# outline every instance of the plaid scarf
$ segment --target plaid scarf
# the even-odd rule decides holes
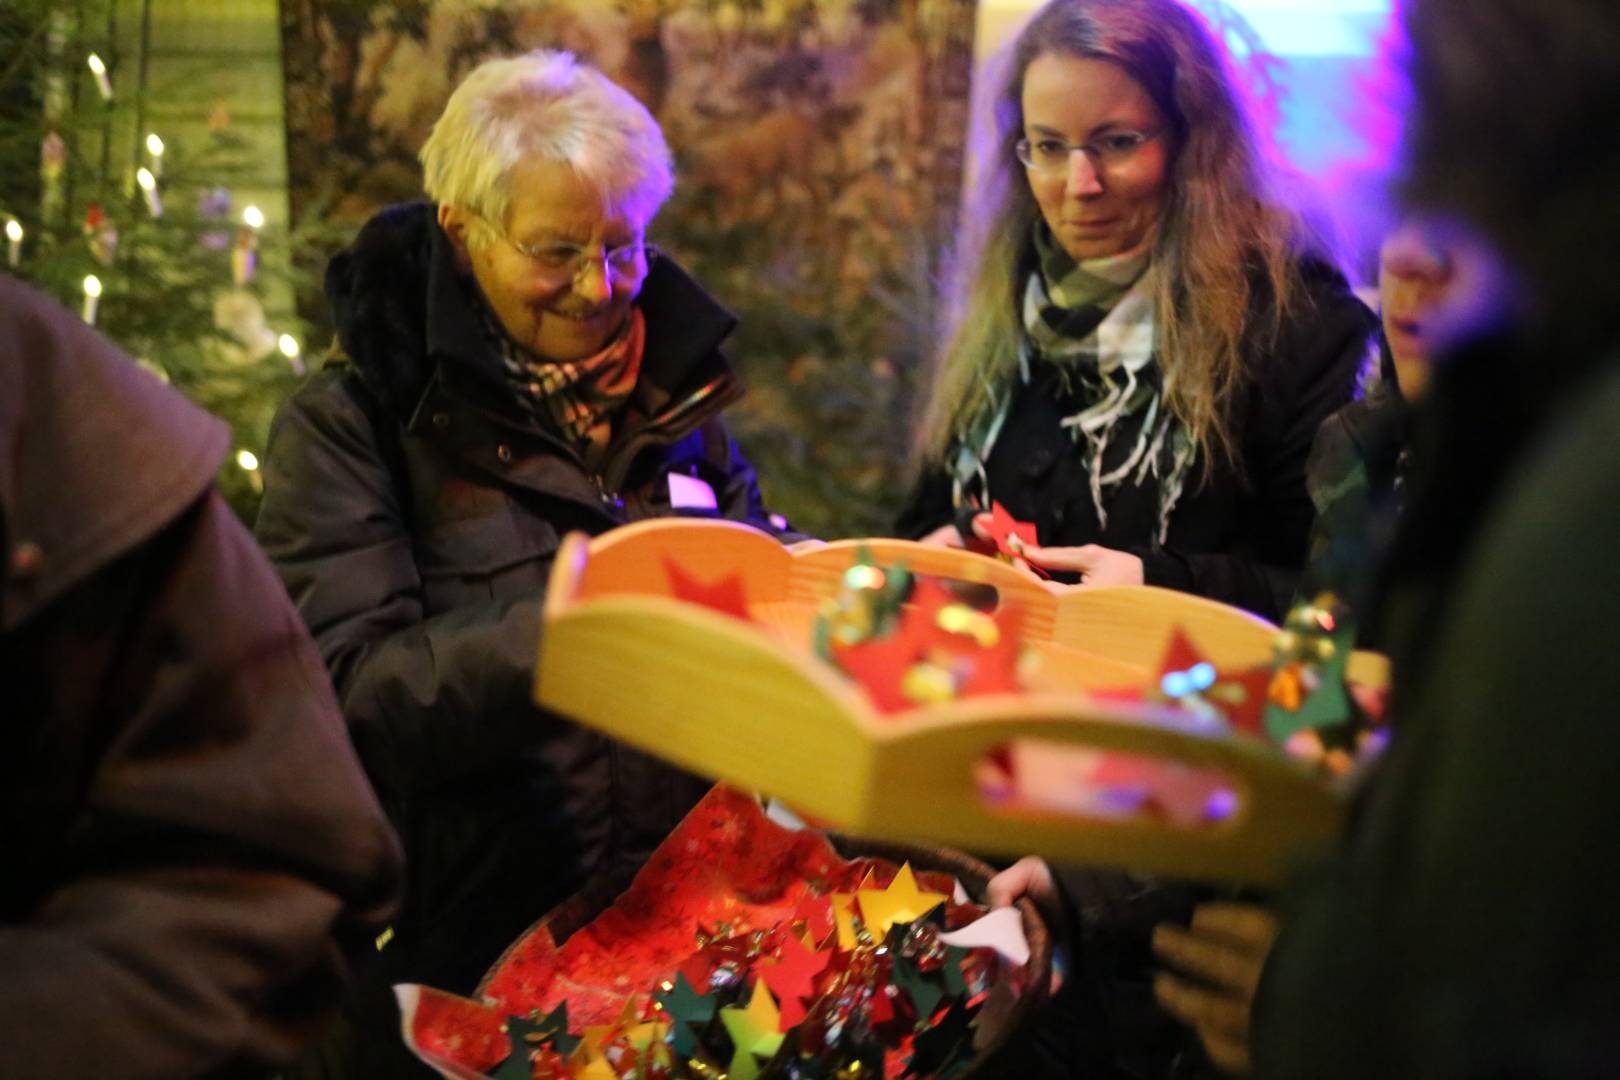
[[[614,420],[629,400],[636,387],[645,343],[645,319],[639,308],[633,307],[623,329],[596,354],[568,362],[543,361],[510,339],[486,308],[486,323],[519,398],[534,415],[550,423],[578,447],[588,464],[600,458],[610,441]]]
[[[1037,263],[1025,283],[1022,308],[1025,334],[1020,351],[1020,378],[1026,386],[1031,380],[1030,358],[1040,358],[1056,368],[1068,394],[1078,393],[1088,404],[1060,422],[1077,444],[1084,442],[1093,505],[1101,528],[1107,525],[1106,491],[1128,481],[1140,485],[1151,475],[1160,482],[1155,546],[1164,544],[1170,513],[1181,496],[1194,454],[1194,445],[1180,423],[1163,403],[1163,372],[1154,360],[1155,306],[1149,247],[1099,259],[1077,261],[1061,249],[1043,223],[1037,223],[1034,237]],[[984,468],[1013,400],[1009,391],[987,411],[988,419],[962,447],[955,469],[958,499],[973,479],[987,488]],[[1120,419],[1143,416],[1135,446],[1123,462],[1105,472],[1103,459]]]

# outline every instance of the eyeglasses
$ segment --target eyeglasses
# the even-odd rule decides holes
[[[484,219],[496,236],[534,264],[546,277],[559,282],[576,278],[591,264],[601,266],[605,259],[608,273],[620,278],[632,277],[640,271],[645,253],[645,244],[641,238],[611,248],[556,242],[533,245],[520,244],[487,219]]]
[[[1020,162],[1033,172],[1048,174],[1061,172],[1067,169],[1074,152],[1082,152],[1088,157],[1095,168],[1101,170],[1122,165],[1131,160],[1145,145],[1159,137],[1163,129],[1146,133],[1130,131],[1112,132],[1090,143],[1072,144],[1058,138],[1020,139],[1015,145],[1015,152]]]

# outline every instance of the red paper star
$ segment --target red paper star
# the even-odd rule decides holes
[[[1020,554],[1020,544],[1038,545],[1038,534],[1036,526],[1032,523],[1020,521],[1010,514],[999,501],[993,501],[991,511],[990,533],[1000,552],[1013,558]]]
[[[1267,700],[1266,692],[1273,674],[1269,665],[1261,665],[1250,669],[1233,673],[1223,672],[1218,675],[1216,682],[1206,696],[1222,704],[1229,723],[1234,729],[1258,736],[1263,736],[1262,719]],[[1242,700],[1233,700],[1240,695]]]
[[[786,1031],[804,1019],[806,1011],[801,999],[814,995],[813,978],[825,969],[831,957],[829,951],[812,952],[791,935],[786,934],[777,962],[762,963],[757,969],[761,978],[778,999],[781,1030]]]
[[[663,562],[674,598],[705,607],[748,621],[753,619],[747,607],[742,577],[736,574],[729,574],[714,582],[704,583],[690,576],[667,556],[663,556]]]
[[[1017,671],[1021,648],[1021,632],[1022,612],[1015,607],[1009,606],[997,620],[999,636],[995,645],[974,653],[971,673],[960,688],[959,696],[964,697],[987,694],[1017,692],[1020,688]]]
[[[899,626],[889,636],[867,639],[849,648],[834,644],[834,655],[839,667],[866,690],[877,710],[885,713],[905,710],[915,705],[900,691],[904,675],[917,658],[919,651],[917,644],[906,630],[907,618],[903,615]]]
[[[1187,671],[1206,659],[1181,628],[1177,626],[1172,631],[1159,667],[1159,678],[1171,672]]]
[[[805,922],[807,933],[813,942],[825,942],[836,928],[831,901],[825,896],[811,895],[802,900],[796,912],[797,917]]]

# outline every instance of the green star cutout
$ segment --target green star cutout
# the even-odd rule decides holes
[[[696,1034],[691,1025],[680,1020],[672,1018],[669,1031],[670,1045],[673,1052],[682,1058],[690,1058],[696,1051],[699,1045]]]
[[[916,1009],[918,1023],[925,1023],[932,1015],[944,995],[942,990],[931,982],[909,961],[903,958],[896,958],[893,968],[892,982],[908,993]]]
[[[515,1041],[522,1039],[527,1049],[532,1049],[548,1039],[559,1055],[566,1058],[570,1055],[583,1039],[568,1032],[567,1002],[563,1001],[550,1013],[533,1020],[509,1015],[507,1023]],[[533,1042],[527,1038],[531,1035],[537,1037]]]
[[[683,973],[678,973],[673,988],[668,991],[655,992],[653,996],[672,1020],[681,1021],[694,1025],[702,1025],[714,1017],[717,1004],[714,997],[700,994],[694,989]]]

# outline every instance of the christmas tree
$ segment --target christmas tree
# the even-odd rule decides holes
[[[257,459],[276,405],[298,377],[304,326],[290,315],[291,267],[286,232],[267,225],[263,211],[232,195],[263,171],[262,152],[234,127],[217,94],[209,60],[183,68],[152,63],[153,0],[10,0],[0,13],[0,225],[6,233],[7,271],[52,295],[91,322],[150,371],[231,425],[235,446],[220,472],[219,485],[239,514],[251,521],[258,499]]]

